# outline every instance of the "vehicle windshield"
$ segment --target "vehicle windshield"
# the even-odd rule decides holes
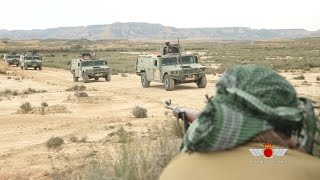
[[[81,62],[81,66],[84,67],[93,66],[93,61],[89,60],[90,61],[83,61]]]
[[[106,65],[105,62],[106,61],[100,60],[95,60],[94,62],[93,60],[94,66],[99,66]]]
[[[42,58],[40,57],[33,57],[33,60],[42,60]]]
[[[20,58],[20,56],[16,55],[14,56],[7,56],[7,58]]]
[[[177,63],[177,58],[175,57],[166,57],[168,58],[163,58],[162,60],[162,64],[163,66],[170,65],[176,65]]]
[[[42,58],[40,57],[36,57],[28,56],[24,58],[27,60],[42,60]]]
[[[187,64],[196,63],[194,57],[192,56],[181,56],[180,58],[181,64]]]

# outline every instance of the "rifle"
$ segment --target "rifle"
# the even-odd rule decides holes
[[[165,101],[165,108],[172,110],[173,113],[176,118],[178,127],[179,127],[182,137],[183,136],[189,127],[190,125],[186,118],[186,112],[182,110],[180,110],[182,109],[176,106],[172,106],[171,104],[171,100],[169,99]],[[183,121],[184,127],[183,126],[184,130],[182,133],[182,131],[179,123],[179,119],[181,119]]]

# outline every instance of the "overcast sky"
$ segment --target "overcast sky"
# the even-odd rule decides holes
[[[303,28],[307,30],[316,30],[320,29],[320,0],[219,0],[221,1],[213,0],[5,0],[1,1],[0,18],[0,29],[41,29],[57,27],[93,25],[102,24],[110,24],[116,22],[140,22],[159,23],[167,26],[180,27],[248,27],[257,29],[266,28],[272,29],[297,28]]]

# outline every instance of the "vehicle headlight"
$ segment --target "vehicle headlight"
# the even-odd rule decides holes
[[[171,71],[171,74],[179,74],[179,71]]]

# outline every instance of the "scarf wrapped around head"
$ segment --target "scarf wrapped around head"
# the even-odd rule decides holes
[[[197,120],[192,123],[184,137],[181,152],[206,152],[230,149],[245,143],[257,135],[267,130],[274,129],[283,133],[289,134],[302,128],[304,119],[308,119],[303,110],[299,108],[300,104],[295,90],[289,82],[273,70],[264,67],[252,65],[246,65],[242,66],[236,66],[226,71],[219,80],[216,85],[217,91],[216,96],[210,99],[204,110]],[[310,126],[315,131],[316,125],[313,121]]]

